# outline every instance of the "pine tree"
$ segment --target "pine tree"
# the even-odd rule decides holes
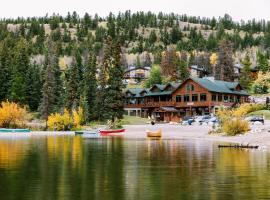
[[[62,87],[61,77],[61,73],[60,69],[58,65],[58,59],[55,52],[55,47],[53,43],[49,41],[47,49],[48,47],[48,49],[46,53],[45,60],[46,61],[45,66],[45,71],[43,81],[42,94],[42,98],[41,103],[39,109],[42,117],[47,121],[48,117],[51,113],[59,111],[60,107],[60,105],[62,105],[61,99]]]
[[[109,118],[114,122],[117,119],[121,119],[123,118],[124,110],[124,101],[123,97],[124,83],[123,85],[124,70],[122,66],[120,61],[121,59],[121,48],[119,42],[115,42],[113,45],[113,51],[111,56],[112,60],[109,72],[108,86],[106,90],[107,92],[108,98],[106,99],[106,103],[108,107]]]
[[[86,103],[87,108],[83,110],[87,110],[86,117],[86,119],[87,121],[94,120],[96,116],[96,106],[97,108],[96,102],[97,84],[96,75],[97,71],[96,62],[96,56],[92,51],[89,55],[88,61],[85,68],[84,77],[84,96]]]
[[[20,38],[14,50],[14,55],[12,64],[12,68],[11,77],[12,75],[11,85],[9,93],[9,99],[12,101],[18,102],[22,104],[27,104],[27,100],[26,91],[27,88],[26,81],[25,73],[29,70],[30,60],[28,45],[26,40],[22,38]]]
[[[108,113],[108,109],[106,103],[106,99],[108,96],[107,92],[106,91],[109,74],[108,75],[109,68],[111,64],[112,46],[112,42],[111,37],[108,37],[106,40],[106,44],[104,52],[103,62],[101,66],[100,65],[98,80],[98,87],[96,101],[96,105],[98,105],[96,110],[97,116],[97,118],[99,121],[104,120],[109,118]]]
[[[181,59],[178,64],[178,76],[180,81],[183,81],[187,79],[190,75],[190,73],[188,69],[186,61]]]
[[[7,37],[4,41],[0,42],[0,101],[6,100],[8,98],[8,94],[10,86],[11,78],[11,73],[10,73],[12,64],[11,66],[12,55],[11,50],[9,46],[9,40]]]
[[[26,86],[27,84],[26,91],[26,99],[28,104],[31,111],[36,111],[38,108],[39,107],[42,96],[42,90],[41,92],[42,84],[42,72],[41,67],[35,64],[31,64],[29,67],[29,69],[26,73]]]
[[[76,61],[74,57],[72,58],[72,62],[68,69],[67,74],[67,86],[66,90],[67,94],[66,105],[69,110],[70,111],[78,108],[79,104],[80,96],[80,92],[79,90],[80,84],[79,69]]]
[[[252,65],[250,58],[248,54],[246,54],[246,55],[243,61],[242,60],[243,67],[241,73],[240,79],[239,82],[245,89],[249,89],[251,85],[252,81],[251,70],[251,63]]]

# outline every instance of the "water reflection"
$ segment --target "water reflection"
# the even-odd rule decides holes
[[[114,199],[167,199],[244,199],[270,198],[269,182],[270,178],[269,170],[269,153],[253,150],[217,149],[216,145],[211,143],[196,141],[162,140],[127,140],[119,138],[115,139],[100,139],[84,140],[80,137],[52,136],[21,140],[0,140],[0,195],[1,199],[97,199],[107,200]]]

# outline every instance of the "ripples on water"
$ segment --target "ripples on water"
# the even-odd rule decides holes
[[[38,137],[26,139],[10,139],[0,140],[0,200],[13,199],[35,199],[39,200],[62,199],[66,200],[89,199],[111,200],[134,199],[138,200],[143,199],[163,200],[178,199],[261,199],[270,198],[270,161],[268,153],[256,150],[224,149],[218,149],[216,144],[204,141],[162,140],[138,140],[116,139],[100,139],[84,140],[80,137],[60,136],[52,136],[48,137]]]

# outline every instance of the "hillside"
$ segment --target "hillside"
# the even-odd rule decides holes
[[[66,16],[60,16],[56,15],[39,18],[15,19],[1,19],[1,39],[5,39],[7,35],[11,34],[17,37],[20,36],[26,39],[32,51],[31,54],[32,60],[41,65],[44,60],[42,57],[46,50],[46,42],[50,40],[57,42],[59,58],[65,59],[63,63],[70,65],[72,59],[68,58],[74,54],[71,52],[79,50],[82,55],[85,48],[92,48],[98,56],[102,58],[102,51],[106,35],[119,39],[122,45],[122,49],[126,63],[123,65],[135,65],[137,56],[145,52],[149,52],[153,62],[158,64],[159,59],[153,59],[158,56],[159,52],[164,51],[168,46],[173,45],[179,51],[215,52],[219,41],[225,38],[233,42],[235,63],[240,63],[247,51],[250,54],[253,65],[256,65],[256,54],[258,50],[265,52],[269,58],[270,35],[270,22],[252,20],[244,23],[234,22],[230,16],[226,15],[218,19],[212,18],[191,17],[184,15],[171,14],[169,15],[161,13],[157,15],[149,12],[145,13],[141,12],[132,14],[128,11],[125,13],[121,13],[117,15],[110,14],[107,18],[103,18],[86,14],[82,17],[78,16],[75,12]],[[143,60],[143,54],[139,57]]]

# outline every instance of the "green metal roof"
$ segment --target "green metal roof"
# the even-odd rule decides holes
[[[129,92],[133,94],[135,98],[136,97],[141,97],[140,93],[144,90],[146,89],[138,88],[129,88],[131,89],[127,89],[126,92]]]
[[[198,78],[192,77],[189,79],[191,79],[203,87],[212,92],[223,93],[240,95],[244,95],[248,96],[249,95],[246,91],[242,90],[239,91],[235,90],[237,86],[240,83],[236,82],[229,82],[217,80],[210,80],[206,78]]]
[[[145,95],[146,96],[158,96],[167,95],[171,95],[173,91],[163,91],[159,92],[150,92]]]

